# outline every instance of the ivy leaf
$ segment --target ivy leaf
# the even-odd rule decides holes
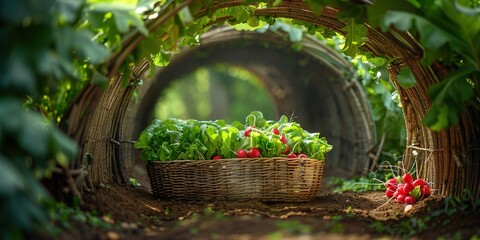
[[[346,55],[351,56],[353,57],[357,55],[359,48],[366,42],[366,38],[367,28],[364,24],[361,24],[355,23],[353,19],[350,19],[346,26],[342,28],[346,33],[345,46],[343,50],[342,50]]]
[[[139,32],[145,35],[148,35],[148,31],[145,26],[140,16],[136,14],[133,6],[121,4],[101,3],[91,4],[90,12],[97,15],[95,18],[97,24],[98,24],[98,14],[104,15],[106,13],[110,12],[115,23],[115,26],[120,33],[124,33],[128,31],[131,25],[137,28]]]
[[[171,55],[168,53],[164,51],[159,51],[158,54],[155,55],[154,60],[154,65],[162,67],[168,65],[168,64],[170,60]]]
[[[397,81],[401,87],[406,89],[409,88],[414,87],[416,84],[416,80],[409,68],[406,67],[402,67],[397,77]]]

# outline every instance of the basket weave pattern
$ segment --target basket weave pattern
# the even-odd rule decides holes
[[[146,165],[153,193],[157,198],[171,198],[189,200],[249,200],[297,202],[308,201],[315,197],[321,185],[323,170],[325,161],[302,158],[252,158],[212,160],[180,160],[165,162],[151,162]]]

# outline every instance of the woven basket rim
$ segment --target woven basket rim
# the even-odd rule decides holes
[[[268,157],[263,158],[229,158],[214,160],[179,160],[181,159],[175,160],[168,160],[164,161],[158,160],[150,161],[146,164],[154,163],[158,163],[185,162],[211,162],[230,161],[237,161],[239,160],[244,161],[263,160],[261,161],[276,160],[295,160],[316,161],[325,161],[325,159],[321,159],[303,158],[299,158],[279,157]]]

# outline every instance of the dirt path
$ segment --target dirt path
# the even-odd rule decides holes
[[[86,204],[83,209],[94,211],[101,216],[106,214],[114,226],[108,229],[77,223],[76,227],[59,235],[57,239],[268,239],[381,239],[402,238],[396,234],[416,239],[429,239],[443,236],[449,239],[456,236],[465,239],[480,233],[480,213],[476,212],[459,212],[449,215],[443,210],[443,198],[433,196],[414,205],[412,211],[404,212],[405,205],[388,201],[383,192],[349,193],[335,194],[324,188],[320,195],[312,201],[303,203],[270,203],[254,201],[236,202],[217,201],[213,202],[165,200],[155,199],[148,187],[148,179],[141,175],[137,175],[142,187],[109,185],[85,197]]]

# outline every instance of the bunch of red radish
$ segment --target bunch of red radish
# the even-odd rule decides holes
[[[387,188],[385,193],[388,198],[394,198],[400,203],[413,204],[420,199],[430,196],[430,189],[427,182],[420,178],[419,178],[414,181],[412,176],[408,172],[401,177],[400,176],[387,180],[385,184],[386,188]]]
[[[261,153],[259,148],[254,147],[249,150],[241,149],[237,151],[237,157],[240,158],[256,158],[261,156]],[[285,155],[286,155],[290,158],[308,158],[307,154],[302,153],[298,154],[298,155],[294,153],[290,153],[290,148],[288,145],[286,137],[283,135],[281,135],[280,140],[286,146],[285,151],[281,153]],[[253,126],[251,126],[246,129],[244,133],[245,137],[249,137],[252,130],[256,128]],[[272,128],[272,133],[276,135],[280,135],[280,132],[278,128]]]

